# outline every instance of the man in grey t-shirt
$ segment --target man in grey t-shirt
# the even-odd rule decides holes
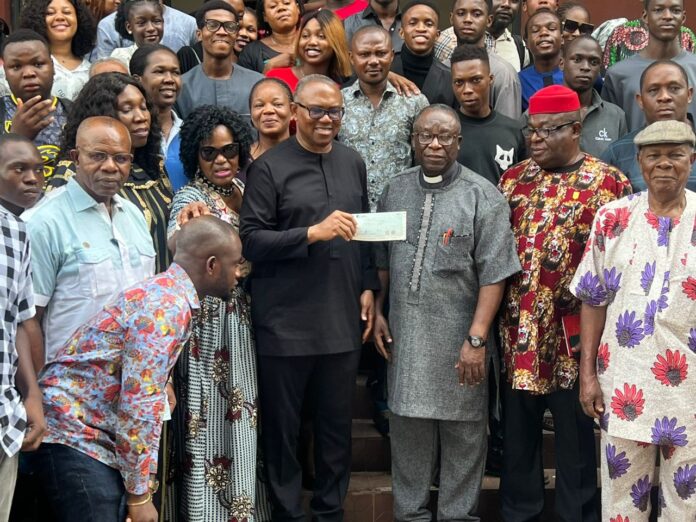
[[[645,126],[645,119],[642,111],[636,102],[636,96],[640,91],[640,77],[647,66],[657,60],[670,59],[681,65],[687,72],[690,85],[696,85],[696,55],[683,50],[680,43],[681,28],[686,16],[683,0],[647,0],[643,16],[649,35],[648,46],[639,53],[610,67],[606,75],[602,96],[605,100],[616,104],[625,111],[629,130],[634,131]],[[690,104],[689,112],[696,116],[696,98]]]
[[[176,105],[177,112],[184,120],[195,108],[205,105],[217,105],[227,107],[242,116],[250,124],[249,96],[253,85],[265,77],[259,73],[233,64],[231,57],[234,51],[233,46],[236,32],[230,33],[222,24],[238,21],[237,13],[230,5],[221,0],[213,0],[208,2],[198,11],[196,19],[203,50],[203,62],[195,67],[182,76],[182,87]],[[219,25],[216,30],[211,30],[215,25]]]

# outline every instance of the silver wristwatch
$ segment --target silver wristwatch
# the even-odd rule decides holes
[[[486,341],[483,337],[479,336],[468,336],[467,339],[470,345],[474,348],[481,348],[485,346],[486,342]]]

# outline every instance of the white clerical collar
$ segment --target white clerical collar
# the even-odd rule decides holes
[[[432,177],[428,176],[423,173],[423,179],[425,183],[431,184],[435,184],[442,183],[443,179],[442,175],[440,175]]]

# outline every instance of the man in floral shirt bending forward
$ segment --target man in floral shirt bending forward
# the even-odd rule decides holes
[[[231,226],[211,216],[204,216],[185,225],[177,235],[176,254],[169,269],[123,291],[74,334],[59,353],[56,359],[45,367],[39,383],[43,393],[48,432],[36,456],[36,473],[46,493],[46,500],[56,522],[123,522],[127,515],[132,522],[155,522],[158,514],[153,504],[150,478],[157,470],[157,458],[163,414],[166,408],[165,386],[169,375],[189,335],[192,316],[199,307],[199,298],[208,295],[227,299],[240,278],[241,242]]]

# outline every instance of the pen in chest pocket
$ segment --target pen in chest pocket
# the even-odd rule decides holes
[[[443,235],[443,245],[445,246],[449,245],[450,240],[454,233],[453,229],[452,228],[448,228],[448,229]]]

